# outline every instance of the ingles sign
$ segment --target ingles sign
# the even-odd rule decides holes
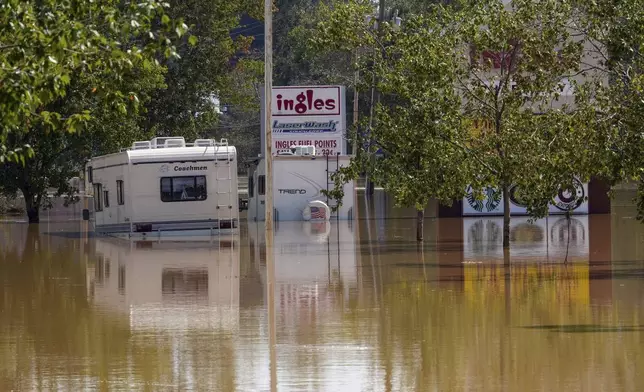
[[[272,153],[276,154],[283,151],[289,151],[292,146],[315,146],[317,155],[328,155],[345,154],[346,139],[346,115],[345,88],[341,86],[281,86],[272,88],[271,103],[271,117],[270,124],[273,142]],[[262,126],[261,131],[262,151],[265,147],[265,133],[264,98],[262,95]]]
[[[272,106],[272,115],[276,117],[283,116],[332,116],[341,114],[341,88],[338,86],[330,86],[328,87],[277,87],[273,89]]]

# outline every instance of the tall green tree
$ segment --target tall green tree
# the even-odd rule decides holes
[[[104,1],[6,0],[0,7],[0,164],[8,159],[15,161],[24,156],[5,146],[5,141],[10,134],[27,132],[32,125],[45,126],[48,131],[74,131],[92,115],[86,109],[79,106],[75,112],[62,114],[48,109],[47,105],[65,97],[73,77],[85,73],[110,74],[115,78],[133,68],[135,63],[150,61],[155,53],[160,50],[169,58],[176,54],[171,38],[184,35],[187,28],[181,20],[173,21],[166,14],[167,4],[152,0],[125,3],[112,0]],[[96,94],[120,108],[125,110],[131,98],[137,100],[129,89],[118,90],[107,84],[94,86]]]
[[[574,10],[569,2],[545,0],[515,0],[509,8],[500,1],[488,0],[457,7],[436,5],[422,16],[412,16],[405,20],[400,30],[391,29],[384,35],[375,35],[363,23],[367,2],[336,3],[324,22],[318,24],[317,39],[318,49],[328,48],[352,50],[373,40],[379,48],[370,63],[358,63],[361,72],[374,75],[383,96],[381,105],[377,106],[372,132],[375,145],[366,156],[372,155],[376,147],[384,152],[383,160],[357,159],[401,204],[412,205],[426,200],[424,194],[444,201],[461,198],[468,183],[476,199],[483,199],[483,188],[497,189],[505,207],[503,247],[509,247],[510,189],[514,186],[521,190],[520,197],[532,217],[541,217],[547,214],[549,205],[562,187],[567,188],[577,179],[588,180],[598,159],[596,141],[588,121],[595,118],[584,88],[576,82],[575,77],[585,71],[582,67],[583,42],[573,37],[567,27]],[[341,182],[357,173],[347,169],[340,177]],[[567,88],[576,88],[574,97],[563,96]]]
[[[36,151],[36,156],[16,164],[10,162],[4,166],[1,175],[0,192],[10,196],[23,194],[30,222],[38,222],[40,209],[49,207],[47,193],[54,189],[60,194],[74,194],[69,179],[81,172],[86,160],[94,155],[113,152],[130,144],[134,140],[169,134],[192,138],[213,133],[220,118],[215,99],[222,97],[235,102],[248,97],[233,88],[239,62],[234,58],[247,50],[252,38],[239,35],[233,40],[230,33],[238,24],[242,13],[257,15],[263,4],[257,0],[234,2],[197,0],[186,2],[157,3],[151,0],[128,5],[109,1],[96,6],[48,2],[28,2],[37,24],[43,12],[53,7],[58,12],[53,18],[61,29],[69,22],[68,33],[78,40],[72,48],[65,40],[59,51],[58,68],[51,70],[54,80],[62,79],[59,85],[51,86],[48,97],[37,102],[36,109],[21,114],[26,121],[12,130],[4,127],[7,156],[15,159],[20,155],[10,152],[25,145]],[[241,134],[235,129],[224,135],[234,142],[249,144],[253,135]],[[58,36],[45,37],[42,46],[49,50]],[[21,63],[9,55],[5,60],[14,62],[16,67]],[[33,84],[25,83],[24,88],[34,88]],[[42,34],[52,33],[44,26]],[[33,48],[40,56],[42,48]],[[70,52],[77,57],[65,57]],[[77,38],[88,36],[85,41]],[[191,35],[184,34],[190,28]]]
[[[587,41],[587,57],[591,62],[590,66],[600,77],[596,97],[596,104],[598,115],[594,126],[604,145],[604,165],[599,166],[602,176],[609,179],[612,184],[626,183],[637,184],[637,196],[638,218],[644,221],[644,140],[642,136],[642,126],[644,119],[644,2],[640,0],[626,1],[615,1],[577,2],[578,16],[569,26],[575,34],[583,35]]]
[[[166,136],[177,135],[193,139],[207,133],[219,123],[220,115],[217,100],[228,100],[225,91],[229,89],[230,77],[238,63],[237,58],[247,53],[253,38],[243,31],[233,37],[232,30],[238,27],[243,14],[259,17],[263,9],[263,1],[257,0],[230,1],[226,0],[169,0],[168,14],[172,18],[182,18],[190,29],[190,37],[185,37],[177,43],[178,57],[166,58],[160,54],[156,56],[160,63],[168,68],[165,78],[167,89],[157,90],[152,96],[150,102],[146,105],[147,113],[142,126],[157,135]],[[197,44],[192,46],[190,40]]]
[[[86,159],[93,153],[109,151],[130,142],[139,129],[136,125],[141,101],[147,101],[150,91],[164,85],[156,55],[160,52],[166,57],[177,57],[172,39],[182,37],[188,28],[183,22],[170,19],[166,12],[167,4],[150,0],[134,3],[124,3],[113,1],[88,2],[82,1],[61,2],[46,0],[42,1],[8,1],[0,7],[0,118],[0,142],[2,146],[0,157],[0,193],[14,197],[19,191],[24,197],[28,218],[31,223],[39,222],[39,210],[48,204],[47,190],[54,187],[60,193],[71,191],[68,179],[80,173]],[[15,153],[27,145],[30,155]]]
[[[586,183],[596,168],[597,158],[594,154],[601,146],[593,145],[594,131],[586,125],[594,116],[594,109],[587,103],[588,96],[580,79],[587,70],[582,63],[584,39],[575,37],[567,27],[575,12],[572,2],[547,0],[515,0],[506,5],[502,1],[488,0],[464,8],[460,33],[462,42],[467,48],[458,73],[456,86],[464,101],[463,110],[465,118],[482,125],[471,136],[469,142],[470,156],[480,164],[479,175],[487,186],[501,192],[504,211],[503,247],[509,247],[510,201],[510,188],[516,186],[520,191],[520,199],[532,217],[544,217],[548,212],[548,207],[561,188],[572,190],[576,178]]]
[[[67,87],[65,97],[50,103],[46,106],[46,110],[65,116],[75,113],[82,109],[92,114],[84,122],[83,129],[76,132],[50,132],[46,124],[37,122],[32,124],[26,131],[12,133],[7,137],[8,147],[30,145],[36,154],[22,162],[7,162],[0,167],[0,193],[10,197],[23,196],[29,223],[39,223],[39,211],[50,207],[51,189],[58,196],[64,196],[68,202],[75,202],[74,195],[79,189],[75,188],[70,180],[83,172],[86,161],[93,156],[113,152],[130,144],[132,140],[146,139],[152,136],[138,125],[141,120],[142,113],[134,109],[123,111],[115,110],[114,106],[98,97],[92,91],[97,83],[107,83],[106,75],[87,74],[74,76]],[[149,94],[157,89],[164,87],[163,67],[152,65],[148,68],[136,68],[125,74],[120,75],[121,81],[112,80],[110,87],[116,89],[127,89],[135,93],[138,101],[145,103],[149,98]]]
[[[237,62],[234,69],[228,73],[225,87],[221,90],[222,108],[223,112],[218,123],[205,129],[206,137],[218,139],[226,138],[230,144],[234,145],[240,158],[238,167],[239,171],[249,167],[249,162],[260,154],[260,91],[263,87],[264,63],[256,53],[252,53]]]
[[[362,87],[368,89],[372,80],[376,80],[375,88],[382,93],[382,101],[375,106],[375,120],[370,129],[370,140],[363,153],[354,158],[349,167],[340,172],[332,196],[341,196],[341,184],[350,178],[355,178],[364,168],[374,182],[393,195],[398,206],[417,208],[417,240],[423,240],[424,211],[432,197],[449,204],[454,197],[464,196],[473,166],[467,156],[466,135],[467,129],[463,126],[460,111],[461,99],[454,88],[458,57],[443,55],[451,52],[458,43],[456,34],[442,32],[451,26],[435,12],[423,17],[415,16],[406,21],[399,29],[387,23],[378,36],[371,32],[369,23],[359,16],[364,13],[364,8],[349,4],[336,6],[334,11],[344,16],[319,25],[323,32],[316,41],[320,48],[336,44],[338,48],[362,45],[379,47],[372,56],[364,57],[360,64],[361,72],[367,76]],[[348,34],[347,28],[366,32],[361,36],[356,36],[356,41],[336,41],[337,37]],[[377,154],[383,154],[385,158],[377,158]],[[346,24],[348,18],[354,25]]]

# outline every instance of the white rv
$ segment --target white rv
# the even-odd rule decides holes
[[[330,176],[340,168],[349,165],[351,156],[343,155],[323,156],[315,155],[315,151],[310,151],[314,147],[294,148],[292,153],[276,155],[273,159],[273,204],[275,221],[299,221],[304,220],[305,210],[315,201],[321,201],[331,208],[337,205],[336,201],[324,195],[321,190],[332,190],[335,186]],[[261,157],[255,162],[256,166],[249,171],[248,196],[248,219],[252,221],[263,221],[265,217],[265,195],[266,185],[265,181],[266,167],[264,158]],[[354,218],[355,192],[354,183],[351,181],[343,186],[344,194],[341,207],[335,212],[330,213],[331,217],[343,220]]]
[[[169,236],[180,235],[211,235],[238,230],[239,221],[237,167],[237,156],[235,147],[229,145],[225,139],[219,142],[211,139],[199,139],[187,145],[183,137],[159,137],[148,141],[135,142],[132,147],[120,152],[93,158],[86,165],[86,191],[93,197],[94,225],[96,232],[125,237],[159,235]]]

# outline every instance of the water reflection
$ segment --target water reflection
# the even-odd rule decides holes
[[[588,261],[589,251],[589,216],[575,216],[568,219],[558,216],[531,222],[528,217],[514,217],[510,223],[511,259],[516,262],[535,262]],[[463,218],[463,236],[465,247],[464,262],[492,262],[503,261],[502,237],[503,218]]]
[[[239,316],[239,271],[240,255],[238,238],[220,241],[213,244],[202,242],[133,241],[128,243],[122,240],[101,238],[95,241],[96,263],[88,267],[88,283],[89,295],[96,307],[122,314],[128,317],[132,330],[193,330],[202,329],[207,330],[218,327],[233,330],[237,328]],[[119,274],[110,274],[111,268],[117,269]]]
[[[262,223],[244,226],[240,235],[212,242],[129,241],[78,236],[78,223],[33,226],[0,223],[0,390],[205,390],[212,391],[301,390],[342,391],[507,390],[636,391],[644,388],[644,376],[638,369],[644,365],[644,231],[628,210],[605,216],[575,216],[571,221],[558,217],[532,223],[514,217],[511,228],[511,265],[504,265],[499,218],[427,219],[424,245],[416,246],[414,219],[364,219],[354,222],[323,223],[281,222],[275,229],[274,248],[266,250]],[[274,257],[273,297],[268,297],[267,251]],[[271,373],[269,345],[271,329],[275,332],[275,372]],[[380,216],[374,203],[362,205],[359,216]]]

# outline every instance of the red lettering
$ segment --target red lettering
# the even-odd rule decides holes
[[[316,97],[315,93],[316,89],[307,89],[303,90],[289,92],[286,98],[284,93],[275,94],[276,110],[279,112],[290,112],[290,114],[298,114],[305,115],[312,111],[318,112],[329,111],[336,111],[340,103],[340,102],[334,98],[324,98]],[[294,96],[294,98],[289,98]]]
[[[307,105],[304,103],[307,99],[304,93],[301,93],[296,96],[296,101],[297,99],[298,103],[296,106],[295,104],[295,111],[299,114],[305,113],[307,110]]]
[[[287,140],[285,141],[275,141],[275,148],[280,149],[286,149],[290,148],[290,147],[298,144],[298,142],[293,140],[289,141]],[[301,146],[301,141],[300,144]]]
[[[310,89],[306,91],[308,106],[309,111],[312,107],[313,95],[313,90],[310,90]]]
[[[336,145],[336,141],[334,140],[316,140],[315,142],[315,146],[318,148],[324,148],[335,147]]]

